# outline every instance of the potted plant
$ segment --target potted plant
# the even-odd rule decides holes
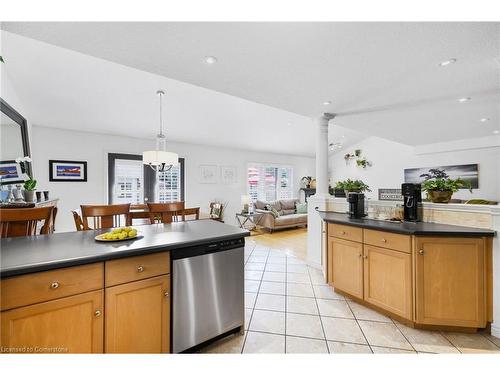
[[[419,176],[426,178],[422,184],[422,190],[426,192],[429,199],[434,203],[447,203],[451,200],[452,194],[462,188],[467,188],[472,194],[472,190],[470,182],[465,181],[461,178],[453,179],[448,176],[442,169],[429,169],[428,173]]]
[[[348,196],[349,192],[359,192],[359,193],[367,191],[369,192],[371,191],[368,185],[367,185],[361,180],[356,180],[349,179],[342,181],[338,181],[335,186],[335,189],[339,189],[345,191],[346,196]]]
[[[37,181],[32,178],[31,178],[24,182],[24,198],[26,202],[33,202],[34,200],[35,189],[36,187]]]

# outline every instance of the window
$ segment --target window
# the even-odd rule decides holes
[[[247,183],[247,189],[252,201],[258,200],[269,201],[293,198],[293,168],[286,166],[277,166],[261,164],[248,164]]]
[[[108,153],[108,202],[111,204],[119,204],[123,203],[138,204],[148,203],[148,201],[161,203],[166,202],[180,201],[184,200],[184,159],[180,158],[178,165],[172,167],[169,171],[161,172],[156,172],[148,166],[143,165],[141,155]]]
[[[143,167],[142,160],[138,160],[116,159],[114,168],[115,182],[113,189],[112,203],[117,204],[124,203],[139,204],[144,202],[143,177]]]
[[[176,165],[178,166],[173,166],[169,171],[161,172],[157,172],[157,176],[156,180],[157,182],[155,186],[155,201],[163,203],[166,202],[170,202],[181,201],[183,196],[182,192],[183,188],[183,184],[181,180],[181,164]]]

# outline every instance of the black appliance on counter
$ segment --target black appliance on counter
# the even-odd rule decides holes
[[[422,221],[423,217],[423,212],[421,194],[421,185],[413,183],[402,183],[402,193],[404,205],[404,221],[417,222]]]
[[[349,192],[347,199],[349,203],[349,217],[352,218],[361,218],[365,216],[365,197],[363,193],[351,192]]]

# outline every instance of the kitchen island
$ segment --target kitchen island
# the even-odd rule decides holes
[[[404,223],[366,219],[352,219],[346,214],[320,211],[320,216],[326,223],[326,247],[327,281],[337,291],[369,307],[384,313],[402,322],[419,328],[473,331],[487,326],[492,320],[492,238],[497,234],[492,230],[423,222],[415,223]]]
[[[216,280],[227,283],[227,274],[233,274],[237,279],[231,292],[232,297],[238,299],[234,306],[241,306],[241,317],[243,317],[243,282],[244,272],[243,257],[244,237],[249,235],[248,231],[210,220],[200,220],[167,224],[148,225],[137,227],[140,238],[119,242],[98,242],[93,238],[104,231],[87,231],[2,239],[0,252],[1,300],[1,352],[136,353],[171,353],[172,331],[176,331],[171,318],[172,300],[182,303],[182,297],[171,296],[172,290],[182,290],[184,278],[177,279],[172,265],[175,260],[201,258],[201,255],[233,253],[236,260],[225,273],[208,273],[202,268],[190,280],[196,280],[195,276],[210,277],[212,283],[208,284],[201,279],[196,285],[189,285],[189,291],[196,297],[198,288],[210,287]],[[211,311],[202,311],[209,322]],[[203,341],[213,338],[207,330]],[[232,319],[236,323],[243,325],[243,319]],[[216,306],[223,310],[228,306]]]

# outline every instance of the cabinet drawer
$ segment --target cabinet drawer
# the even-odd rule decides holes
[[[36,273],[4,279],[1,282],[1,311],[5,310],[60,298],[103,288],[103,263],[96,263],[82,266],[71,267],[55,270]]]
[[[169,252],[162,252],[148,255],[125,258],[106,262],[105,267],[105,286],[110,286],[143,279],[170,273],[170,256]]]
[[[364,243],[371,245],[400,251],[408,253],[411,253],[411,241],[410,236],[406,235],[392,233],[388,232],[365,229],[364,232]]]
[[[362,228],[352,226],[337,224],[333,224],[329,223],[328,226],[328,235],[331,236],[348,240],[359,242],[363,242],[363,232]]]

